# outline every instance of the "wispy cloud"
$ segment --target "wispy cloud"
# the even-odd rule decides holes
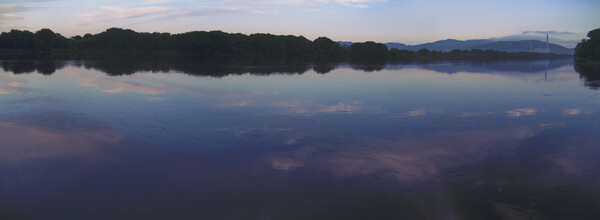
[[[100,8],[102,8],[102,9],[113,12],[118,13],[124,13],[124,9],[119,7],[109,6],[105,6]]]
[[[0,4],[0,14],[9,13],[13,13],[26,11],[30,9],[30,7],[24,5],[10,4]]]
[[[87,25],[101,22],[105,22],[123,19],[127,19],[157,15],[163,14],[172,11],[171,9],[164,7],[159,7],[155,6],[149,7],[127,8],[129,9],[113,6],[103,6],[101,12],[91,13],[81,15],[81,16],[87,18],[80,22],[83,25]]]
[[[368,8],[372,3],[379,2],[387,2],[387,0],[261,0],[257,1],[243,0],[231,0],[227,2],[234,3],[238,3],[256,5],[268,5],[291,6],[298,6],[313,7],[332,3],[342,5],[347,7],[360,8]]]
[[[306,1],[294,0],[260,0],[256,1],[244,0],[212,1],[207,4],[201,6],[183,7],[179,7],[176,1],[169,0],[147,0],[148,7],[142,7],[130,8],[110,5],[99,7],[97,12],[81,14],[82,19],[79,23],[84,26],[98,23],[120,21],[126,20],[130,24],[134,24],[145,23],[157,20],[175,19],[184,17],[205,16],[232,14],[265,14],[276,13],[280,8],[291,7],[316,7],[331,4],[337,4],[345,7],[360,8],[368,8],[372,3],[379,2],[387,2],[387,0],[310,0]],[[159,4],[168,2],[168,4]]]
[[[173,19],[185,17],[233,14],[265,14],[269,12],[259,10],[240,8],[213,7],[186,9],[180,9],[154,6],[150,7],[131,8],[129,9],[112,6],[101,6],[101,12],[82,14],[81,16],[86,18],[80,22],[82,25],[86,25],[103,22],[107,22],[119,20],[131,20],[131,24],[136,24],[159,20]],[[135,18],[140,18],[133,20]]]
[[[25,17],[15,14],[16,13],[26,11],[30,9],[30,7],[24,5],[12,4],[0,4],[0,23],[4,20],[13,20],[22,19]]]
[[[368,5],[375,2],[387,2],[385,1],[366,0],[334,0],[334,2],[339,3],[347,7],[358,8],[367,8],[371,5]]]
[[[216,15],[225,14],[266,14],[267,12],[265,11],[249,9],[237,8],[200,8],[196,9],[187,11],[181,11],[172,15],[171,17],[175,17],[196,16]]]
[[[367,8],[370,6],[366,4],[343,4],[348,7],[359,8]]]
[[[9,13],[5,13],[7,14],[0,14],[0,20],[8,19],[7,20],[23,19],[25,17]]]
[[[521,33],[524,34],[540,34],[561,35],[570,35],[577,34],[572,32],[566,31],[556,31],[552,30],[550,31],[525,31]]]

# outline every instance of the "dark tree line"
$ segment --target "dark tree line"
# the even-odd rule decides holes
[[[12,30],[9,32],[4,32],[0,34],[0,49],[11,50],[35,50],[41,53],[48,53],[55,49],[69,49],[72,45],[72,41],[68,39],[57,33],[55,33],[49,29],[42,29],[34,33],[29,31]]]
[[[124,55],[142,56],[148,58],[154,57],[178,59],[185,59],[210,63],[277,61],[288,62],[296,61],[301,62],[325,60],[326,61],[335,61],[347,56],[346,50],[337,43],[325,37],[321,37],[313,41],[309,40],[302,36],[283,36],[267,34],[255,34],[249,35],[239,34],[231,34],[219,31],[197,31],[178,34],[160,33],[142,33],[127,29],[111,28],[97,34],[88,34],[67,38],[48,29],[43,29],[34,33],[27,31],[14,30],[0,34],[0,50],[11,51],[20,54],[30,54],[41,55],[50,54],[67,55],[71,58],[80,59],[94,59]]]
[[[388,55],[388,48],[384,44],[372,42],[373,41],[369,41],[364,43],[355,43],[350,46],[351,59],[355,61],[368,61],[370,62],[385,61]]]
[[[584,81],[586,86],[593,89],[598,90],[600,89],[600,28],[588,31],[587,37],[590,39],[585,39],[578,43],[575,49],[575,63],[574,68],[579,74],[580,72],[580,76]]]
[[[585,39],[576,46],[575,51],[575,57],[578,58],[591,60],[600,61],[600,28],[599,28],[588,32],[587,37],[590,39]]]
[[[317,63],[345,61],[364,62],[404,62],[450,60],[530,59],[560,58],[556,55],[528,53],[512,53],[479,50],[463,51],[457,50],[449,52],[430,51],[425,49],[416,52],[404,50],[393,49],[389,50],[384,44],[372,42],[355,43],[348,47],[343,47],[326,37],[321,37],[311,41],[302,36],[262,34],[254,34],[248,35],[236,33],[232,34],[219,31],[195,31],[178,34],[137,32],[127,29],[111,28],[97,34],[89,34],[67,38],[48,29],[42,29],[34,33],[27,31],[13,30],[0,34],[0,59],[36,59],[40,58],[61,59],[104,60],[108,59],[121,60],[181,60],[202,63],[269,63],[273,62],[300,63],[313,62]]]

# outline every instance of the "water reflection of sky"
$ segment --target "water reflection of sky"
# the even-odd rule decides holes
[[[50,76],[33,73],[14,74],[6,70],[0,73],[0,200],[0,217],[66,216],[72,218],[91,217],[165,217],[177,212],[177,217],[258,218],[371,217],[383,212],[380,217],[483,219],[490,218],[598,217],[599,199],[600,167],[598,162],[600,137],[598,124],[600,92],[585,87],[571,64],[531,64],[515,63],[470,65],[449,63],[441,65],[391,65],[381,71],[365,72],[342,65],[325,75],[309,71],[299,74],[196,76],[170,72],[139,72],[132,75],[113,76],[79,65],[63,65]],[[113,210],[113,214],[90,214],[101,212],[103,205]],[[565,199],[570,205],[560,204]]]

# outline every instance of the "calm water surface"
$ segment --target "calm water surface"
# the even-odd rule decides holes
[[[420,65],[357,66],[349,65],[208,68],[118,64],[98,62],[2,62],[0,72],[0,218],[5,219],[547,219],[600,219],[600,93],[598,79],[575,72],[572,61],[503,62],[491,63],[447,63]]]

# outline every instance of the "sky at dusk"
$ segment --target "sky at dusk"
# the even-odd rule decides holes
[[[97,33],[111,27],[127,28],[143,32],[162,32],[179,33],[197,30],[221,30],[226,32],[250,34],[255,33],[268,33],[288,35],[301,35],[310,39],[325,36],[337,41],[352,41],[357,42],[370,40],[380,42],[398,42],[410,44],[422,43],[452,38],[461,40],[494,38],[513,35],[545,36],[548,31],[555,39],[578,41],[584,37],[588,31],[600,27],[600,0],[506,0],[500,1],[478,0],[433,0],[427,1],[405,0],[396,1],[388,0],[237,0],[132,0],[126,1],[104,0],[3,0],[0,3],[0,31],[4,32],[13,29],[36,31],[42,28],[49,28],[68,37],[90,33]]]

